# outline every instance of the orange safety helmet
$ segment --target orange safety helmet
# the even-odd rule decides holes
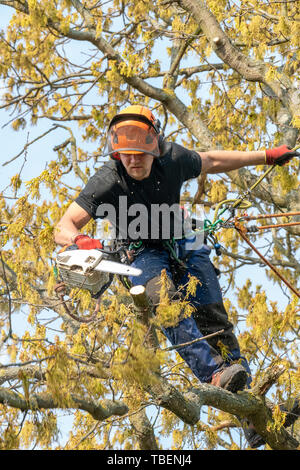
[[[150,109],[140,105],[134,105],[128,107],[123,110],[112,119],[109,125],[107,142],[108,148],[108,153],[112,155],[113,158],[119,159],[118,153],[136,154],[147,153],[157,157],[160,155],[159,143],[160,125],[159,121],[156,120]]]

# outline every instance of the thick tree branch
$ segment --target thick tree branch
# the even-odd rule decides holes
[[[129,415],[130,421],[139,442],[140,450],[158,450],[159,448],[156,441],[153,428],[148,418],[144,409],[143,409]]]
[[[265,404],[264,399],[257,397],[246,391],[234,394],[215,387],[215,391],[211,385],[202,385],[191,391],[194,395],[194,401],[198,402],[199,406],[207,405],[208,406],[215,406],[218,402],[218,409],[235,415],[241,419],[241,417],[253,423],[256,430],[270,446],[273,450],[296,450],[299,444],[283,427],[277,429],[273,419],[270,408]]]
[[[53,398],[48,394],[34,394],[30,396],[28,400],[27,400],[15,392],[0,387],[0,403],[19,409],[23,411],[45,409],[54,409],[61,408]],[[117,401],[107,400],[103,400],[102,404],[96,403],[91,400],[83,398],[79,396],[71,394],[72,403],[71,407],[88,412],[96,420],[102,421],[114,415],[122,416],[128,412],[127,406],[123,403]]]
[[[234,394],[209,384],[201,384],[186,393],[182,394],[164,379],[157,374],[150,385],[146,387],[156,404],[172,412],[187,424],[194,425],[199,421],[201,406],[211,406],[252,422],[259,433],[273,449],[284,450],[293,450],[300,444],[282,427],[277,429],[273,420],[270,406],[261,395],[266,393],[270,387],[284,371],[283,367],[268,371],[252,390]],[[53,409],[62,407],[48,394],[37,394],[30,396],[27,400],[18,394],[0,386],[0,403],[25,411],[39,409]],[[71,395],[72,402],[71,407],[90,413],[95,420],[104,420],[113,415],[124,416],[128,411],[127,406],[123,403],[109,400],[105,400],[100,404],[76,395]],[[140,413],[130,418],[143,448],[156,449],[156,443],[153,433],[153,429],[145,415]],[[1,382],[20,377],[20,368],[15,368],[15,370],[2,373],[0,378]],[[21,369],[37,379],[41,378],[41,371],[36,367],[29,366]]]
[[[262,82],[264,75],[264,64],[248,58],[232,44],[227,36],[223,31],[212,12],[207,8],[204,1],[200,0],[179,0],[178,3],[187,11],[192,14],[193,18],[197,21],[203,32],[212,46],[215,52],[222,61],[241,74],[246,79],[250,81],[257,81]]]
[[[252,390],[241,392],[234,394],[209,384],[201,384],[197,387],[182,395],[161,377],[156,385],[149,387],[149,392],[152,396],[157,404],[167,409],[175,414],[186,423],[194,426],[198,421],[200,417],[200,411],[202,406],[212,406],[223,411],[237,416],[241,419],[245,419],[253,423],[257,431],[274,450],[295,450],[300,444],[282,427],[277,429],[273,419],[271,410],[262,397],[254,395]],[[260,394],[262,390],[266,390],[264,387],[264,382],[269,387],[270,373],[267,377],[267,384],[263,380],[256,389],[256,393]]]

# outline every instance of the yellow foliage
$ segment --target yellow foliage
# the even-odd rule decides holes
[[[291,174],[287,168],[282,167],[278,168],[277,173],[273,178],[273,182],[275,189],[280,188],[282,195],[286,195],[287,194],[292,190],[297,189],[299,184],[298,178],[296,174]]]
[[[249,307],[251,303],[252,299],[252,295],[253,295],[249,290],[252,284],[251,280],[249,279],[247,279],[246,283],[242,288],[238,290],[238,306],[243,309],[247,310]]]
[[[223,230],[221,233],[220,239],[220,243],[226,247],[230,247],[233,253],[237,253],[238,241],[238,235],[235,229],[229,228],[230,229]]]
[[[25,423],[21,433],[21,441],[24,446],[30,446],[34,442],[39,442],[41,446],[45,448],[49,448],[53,442],[57,440],[58,434],[57,421],[56,417],[53,412],[47,411],[39,414],[34,414],[31,420]]]
[[[295,115],[297,116],[294,116],[292,121],[292,125],[297,128],[300,128],[300,115]]]
[[[72,364],[64,350],[59,348],[59,349],[53,351],[54,355],[53,359],[49,359],[49,364],[47,369],[46,378],[47,390],[49,391],[57,405],[61,407],[72,407],[72,399],[71,394],[72,388],[70,387],[71,383],[71,377],[72,369],[71,364]]]
[[[285,413],[283,412],[281,412],[279,405],[278,405],[274,407],[272,411],[272,416],[274,421],[270,427],[268,427],[272,429],[275,431],[279,430],[284,424],[286,417]]]
[[[228,189],[222,180],[215,180],[217,181],[212,181],[211,185],[210,194],[210,199],[212,203],[215,203],[220,202],[226,199]]]
[[[154,324],[161,326],[165,328],[177,325],[180,320],[191,315],[194,309],[187,300],[189,296],[194,294],[199,283],[199,282],[195,277],[191,276],[188,283],[186,287],[186,296],[184,299],[175,301],[171,299],[168,292],[170,286],[170,282],[166,274],[166,271],[164,270],[161,276],[160,302],[156,309],[156,313],[154,321]]]
[[[0,440],[0,450],[4,451],[7,450],[13,450],[18,449],[19,445],[19,441],[20,439],[18,435],[18,430],[16,426],[8,425],[4,430],[2,436],[4,436]]]

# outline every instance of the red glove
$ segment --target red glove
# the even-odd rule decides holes
[[[284,145],[268,150],[265,151],[266,155],[266,164],[269,165],[278,165],[282,166],[294,157],[296,156],[300,156],[300,153],[299,153],[294,150],[293,150],[285,145]]]
[[[98,248],[103,249],[103,246],[99,240],[93,239],[86,235],[79,234],[74,238],[74,242],[78,247],[80,249],[84,249],[86,250]]]

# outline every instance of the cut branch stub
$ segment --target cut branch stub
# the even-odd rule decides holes
[[[130,291],[134,304],[135,311],[137,315],[138,320],[146,327],[147,327],[146,340],[147,345],[152,348],[157,349],[159,343],[157,337],[154,326],[150,323],[154,313],[154,308],[148,296],[147,296],[145,287],[141,285],[138,285],[131,288]]]

